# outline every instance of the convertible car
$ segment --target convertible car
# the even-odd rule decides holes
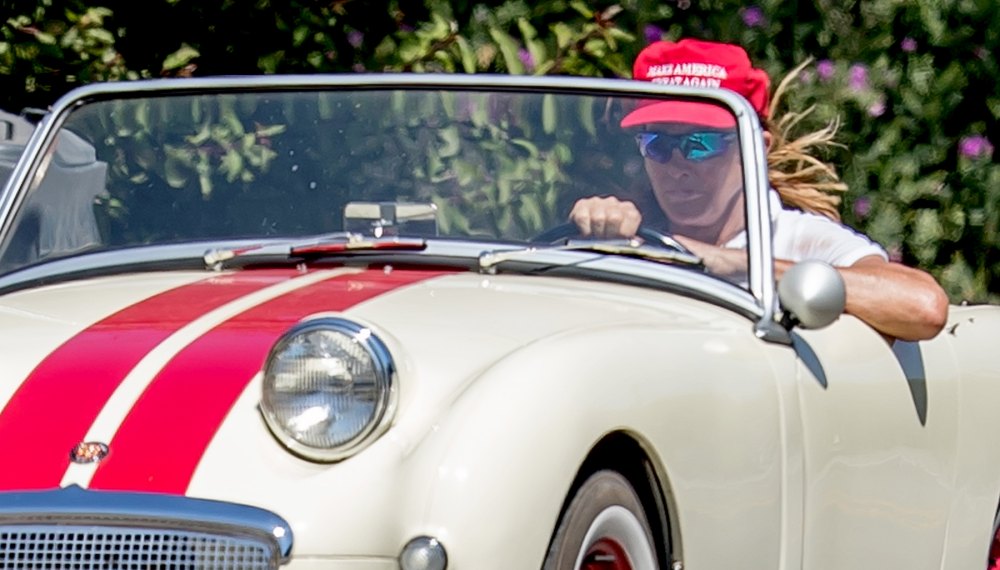
[[[775,281],[769,193],[761,127],[748,102],[728,91],[599,79],[362,74],[337,76],[171,79],[89,85],[65,95],[38,124],[0,199],[0,570],[170,570],[811,569],[962,569],[999,567],[996,513],[1000,497],[1000,356],[1000,311],[990,306],[954,305],[945,330],[929,342],[892,342],[844,311],[844,286],[837,270],[805,259]],[[711,159],[726,151],[736,157],[739,221],[746,267],[736,274],[716,275],[669,230],[685,220],[657,218],[644,160]],[[567,221],[574,203],[593,197],[631,200],[644,214],[636,237],[598,238]],[[725,115],[731,127],[687,137],[637,130],[629,117],[650,105],[692,105]]]

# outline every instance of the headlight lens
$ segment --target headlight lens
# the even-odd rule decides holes
[[[345,319],[324,317],[305,321],[289,331],[273,347],[265,364],[261,410],[270,430],[291,450],[309,459],[328,461],[341,459],[359,450],[383,431],[394,402],[394,369],[388,349],[369,329]]]

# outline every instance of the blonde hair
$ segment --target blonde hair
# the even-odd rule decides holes
[[[769,181],[786,205],[825,216],[836,221],[840,221],[839,206],[841,202],[840,194],[846,192],[847,186],[841,180],[833,166],[816,157],[816,151],[841,146],[834,139],[839,126],[839,118],[819,129],[797,137],[792,132],[815,109],[814,105],[801,112],[788,111],[776,118],[774,111],[779,107],[790,84],[810,62],[811,58],[799,65],[784,77],[773,94],[771,103],[772,115],[765,122],[765,129],[771,133],[772,142],[767,154]]]

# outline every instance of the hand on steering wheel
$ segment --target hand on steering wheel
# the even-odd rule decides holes
[[[580,230],[574,222],[566,222],[540,233],[530,241],[557,245],[566,243],[572,238],[587,240],[601,240],[605,238],[582,235]],[[696,255],[671,236],[648,227],[640,225],[634,236],[640,238],[644,244],[692,255]]]
[[[582,198],[575,203],[569,216],[571,221],[552,228],[535,237],[533,241],[549,243],[564,242],[572,238],[596,240],[639,238],[646,244],[693,255],[691,251],[677,240],[670,236],[642,225],[642,216],[637,206],[632,202],[622,200],[614,196],[602,197],[594,197]]]

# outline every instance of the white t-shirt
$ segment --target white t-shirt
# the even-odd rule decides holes
[[[773,189],[770,193],[770,204],[773,233],[773,253],[775,258],[795,262],[807,260],[821,260],[838,267],[846,267],[867,256],[876,255],[888,261],[887,251],[864,235],[857,232],[846,226],[820,215],[784,208],[777,193]],[[726,248],[746,248],[746,236],[744,232],[726,244]]]

